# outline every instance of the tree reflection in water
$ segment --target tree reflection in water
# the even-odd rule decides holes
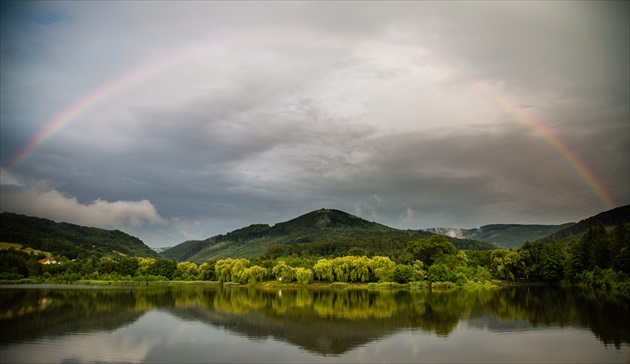
[[[109,331],[133,323],[148,311],[156,309],[165,310],[181,319],[198,321],[254,339],[273,337],[319,355],[338,355],[360,346],[403,330],[419,330],[447,338],[463,319],[473,326],[478,325],[490,330],[520,329],[531,330],[540,327],[573,327],[590,329],[603,344],[619,347],[630,343],[630,301],[628,297],[600,291],[546,287],[531,287],[442,291],[315,290],[303,289],[275,291],[239,288],[182,287],[137,287],[112,289],[44,288],[0,288],[0,323],[2,327],[0,344],[14,343],[41,337],[69,334],[76,332]]]

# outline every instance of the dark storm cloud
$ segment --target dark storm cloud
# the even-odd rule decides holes
[[[93,103],[33,152],[12,171],[2,170],[2,209],[77,221],[85,217],[105,216],[109,225],[123,226],[153,246],[169,246],[187,239],[200,239],[255,223],[277,223],[318,208],[337,208],[396,227],[413,228],[440,226],[473,227],[489,223],[561,223],[585,218],[607,208],[588,181],[530,124],[533,119],[565,144],[619,204],[628,204],[630,150],[628,125],[630,88],[628,2],[324,2],[56,3],[21,4],[21,16],[2,18],[1,157],[3,165],[50,120],[89,93],[131,71],[182,54],[181,60],[143,78],[133,79]]]

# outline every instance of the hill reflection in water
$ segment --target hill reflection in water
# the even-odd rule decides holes
[[[425,333],[446,340],[462,327],[489,332],[520,332],[535,333],[547,328],[590,330],[603,345],[626,350],[630,342],[630,313],[629,297],[593,291],[547,287],[437,291],[312,290],[307,289],[274,291],[239,288],[164,287],[101,289],[28,288],[0,288],[1,349],[7,354],[12,346],[44,339],[51,339],[78,334],[114,333],[122,328],[133,327],[150,312],[160,312],[161,321],[177,320],[190,325],[212,327],[216,331],[261,343],[271,340],[281,342],[320,357],[338,357],[355,349],[366,347],[408,331]],[[169,330],[158,323],[149,330]],[[151,351],[148,344],[145,360]],[[138,337],[144,335],[135,329]]]

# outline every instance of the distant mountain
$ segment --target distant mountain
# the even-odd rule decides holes
[[[160,253],[172,248],[173,247],[154,247],[152,248],[155,252]]]
[[[449,228],[431,228],[425,230],[434,233],[464,239],[470,239],[489,242],[505,248],[519,248],[527,241],[535,241],[572,226],[576,224],[572,222],[560,225],[531,225],[509,224],[494,224],[481,226],[480,228],[469,229]]]
[[[630,223],[630,205],[626,205],[607,211],[601,213],[583,220],[571,226],[561,230],[546,237],[537,240],[539,241],[546,242],[556,240],[565,240],[580,236],[583,233],[591,227],[601,225],[610,229],[620,223]]]
[[[291,251],[303,254],[322,255],[339,255],[343,254],[364,255],[378,254],[391,255],[400,253],[409,241],[434,235],[423,231],[401,230],[366,220],[339,210],[329,209],[320,209],[272,226],[265,224],[257,224],[203,240],[193,240],[184,242],[161,253],[162,257],[179,261],[194,261],[199,262],[229,258],[251,258],[261,256],[271,248],[280,246],[286,243]],[[497,247],[492,244],[453,238],[449,238],[458,249],[493,249]]]
[[[0,242],[14,243],[55,254],[65,256],[71,259],[79,257],[99,257],[111,255],[123,255],[137,257],[144,257],[159,258],[158,254],[139,239],[118,230],[108,230],[65,223],[58,223],[44,218],[32,217],[3,211],[0,215]]]

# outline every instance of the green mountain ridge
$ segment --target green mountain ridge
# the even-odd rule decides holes
[[[598,214],[580,221],[580,222],[557,232],[537,240],[543,242],[548,242],[556,240],[568,240],[580,236],[590,228],[599,226],[603,226],[610,229],[620,223],[625,223],[630,222],[630,205],[625,205]]]
[[[158,254],[139,239],[119,230],[109,230],[83,226],[62,222],[57,222],[47,219],[6,212],[1,212],[0,217],[0,242],[16,243],[22,246],[49,252],[61,256],[65,256],[70,259],[94,256],[95,257],[123,255],[134,257],[142,257],[159,258]]]
[[[184,242],[160,253],[162,257],[179,261],[189,261],[201,262],[229,258],[252,258],[267,254],[273,249],[286,244],[290,252],[302,255],[316,254],[323,255],[339,255],[343,254],[364,255],[382,254],[389,255],[402,250],[409,241],[434,235],[428,232],[396,229],[378,223],[369,221],[339,210],[329,209],[319,209],[305,214],[285,222],[278,223],[273,226],[265,224],[256,224],[203,240],[192,240]],[[466,239],[449,238],[458,249],[493,249],[497,247],[492,244]]]
[[[425,230],[433,233],[465,239],[470,239],[492,243],[500,247],[507,248],[519,248],[527,241],[535,241],[575,225],[574,221],[566,224],[556,225],[524,224],[491,224],[471,229],[447,228],[430,228]]]

